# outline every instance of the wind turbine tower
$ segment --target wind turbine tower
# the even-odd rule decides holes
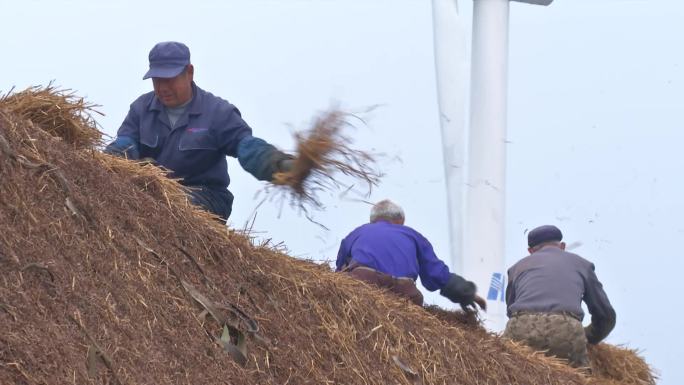
[[[505,254],[505,193],[508,66],[509,0],[474,0],[473,10],[470,76],[470,110],[469,131],[465,132],[465,116],[467,73],[465,34],[465,21],[459,14],[457,0],[433,0],[433,16],[437,83],[443,143],[450,230],[451,262],[456,272],[477,284],[480,295],[486,296],[489,310],[485,315],[485,324],[490,330],[499,331],[506,325],[504,294],[506,273]],[[554,0],[514,0],[528,4],[549,5]]]

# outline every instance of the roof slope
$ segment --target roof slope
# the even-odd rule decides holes
[[[249,238],[229,230],[189,205],[179,185],[165,177],[158,168],[111,157],[94,150],[101,139],[82,100],[52,89],[35,88],[0,99],[0,322],[0,384],[327,384],[577,384],[606,382],[606,379],[588,379],[561,363],[505,341],[476,326],[460,323],[457,315],[436,309],[430,312],[312,263],[292,258],[272,248],[252,244]],[[614,348],[627,355],[631,370],[621,383],[654,383],[647,365],[632,352]],[[636,366],[645,382],[634,382]],[[607,366],[616,353],[608,352]]]

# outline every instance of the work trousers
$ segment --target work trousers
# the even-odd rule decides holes
[[[417,288],[414,280],[407,277],[402,277],[398,278],[361,265],[351,266],[345,271],[353,277],[360,280],[388,290],[400,296],[408,299],[419,306],[423,306],[423,295]]]
[[[192,204],[199,206],[203,209],[212,213],[220,217],[222,222],[225,223],[229,217],[232,211],[232,206],[234,198],[232,194],[226,188],[220,187],[196,186],[190,186],[189,196],[188,196]]]
[[[589,367],[589,362],[587,350],[587,339],[581,322],[571,314],[565,313],[527,313],[523,312],[513,314],[506,326],[503,337],[516,341],[522,342],[536,350],[543,351],[548,355],[568,360],[572,367]]]

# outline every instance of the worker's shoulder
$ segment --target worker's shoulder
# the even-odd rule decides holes
[[[384,221],[380,221],[376,222],[366,223],[361,225],[354,229],[351,233],[361,233],[384,234],[388,234],[392,233],[397,234],[403,233],[413,235],[411,236],[423,237],[419,232],[412,228],[408,226],[390,223]]]
[[[583,275],[590,270],[594,270],[594,265],[593,263],[577,254],[564,250],[551,248],[544,255],[546,258],[551,260],[553,265],[561,265],[575,271],[582,272]]]
[[[508,274],[510,275],[516,272],[517,271],[530,260],[531,256],[532,255],[529,255],[522,258],[513,264],[508,270]]]
[[[373,227],[372,228],[372,223],[367,223],[360,225],[355,228],[348,234],[347,238],[364,233],[372,231]]]
[[[584,258],[577,254],[564,250],[558,250],[559,255],[560,254],[565,258],[569,258],[576,262],[577,263],[584,265],[593,265],[590,261]]]
[[[428,239],[421,233],[417,230],[409,226],[404,225],[400,225],[394,224],[396,225],[392,225],[397,231],[409,236],[410,237],[419,242],[430,243]]]
[[[202,107],[206,108],[235,111],[236,113],[240,114],[239,110],[232,104],[227,100],[201,88],[199,86],[195,85],[196,96],[199,103]]]
[[[400,228],[405,231],[413,233],[418,235],[422,237],[425,237],[419,231],[409,226],[403,225],[396,225]]]

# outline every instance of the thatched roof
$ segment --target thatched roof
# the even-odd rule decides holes
[[[654,384],[648,365],[630,350],[604,346],[596,350],[599,377],[586,377],[562,363],[503,340],[464,320],[461,314],[435,309],[428,311],[334,272],[327,267],[293,258],[265,245],[254,245],[248,237],[229,230],[189,205],[181,188],[157,168],[107,156],[94,149],[100,137],[84,103],[52,89],[35,88],[0,100],[0,314],[0,384],[347,384],[585,384],[612,383],[605,376],[616,378],[623,384]]]

